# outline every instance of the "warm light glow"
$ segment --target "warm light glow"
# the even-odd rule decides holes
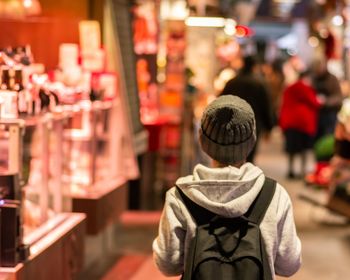
[[[26,8],[30,8],[33,4],[32,0],[23,0],[23,6]]]
[[[225,24],[224,31],[227,35],[232,36],[236,33],[236,23],[235,21],[231,19],[227,19]]]
[[[308,40],[309,45],[312,47],[317,48],[315,47],[319,46],[319,42],[318,38],[314,37],[316,36],[311,36]]]
[[[10,0],[12,1],[4,0],[0,0],[0,17],[11,18],[23,18],[25,15],[25,8],[23,4],[23,0]]]
[[[164,68],[166,66],[166,62],[167,62],[165,57],[159,57],[157,60],[157,66],[161,68]]]
[[[158,83],[164,83],[166,81],[166,77],[165,73],[158,73],[157,75],[157,79]]]
[[[189,17],[185,20],[185,24],[188,26],[203,27],[224,27],[226,22],[227,21],[223,18],[219,17]]]
[[[26,15],[29,16],[39,15],[41,12],[41,6],[39,0],[23,0],[22,3]]]
[[[189,12],[187,8],[187,6],[186,1],[182,0],[179,0],[170,2],[166,1],[161,1],[160,14],[160,15],[162,19],[183,20],[188,16]]]

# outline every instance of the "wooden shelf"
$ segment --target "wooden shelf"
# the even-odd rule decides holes
[[[333,211],[350,219],[350,203],[338,197],[335,196],[331,196],[329,200],[327,206],[327,208]]]
[[[325,208],[339,215],[341,215],[350,219],[350,203],[338,197],[334,196],[329,196],[328,192],[324,190],[322,190],[308,189],[308,192],[303,192],[299,194],[299,198],[315,206]]]
[[[0,280],[21,280],[30,279],[43,280],[48,279],[52,280],[73,279],[77,279],[78,275],[83,267],[84,259],[85,221],[86,215],[78,213],[66,213],[58,215],[64,216],[64,221],[54,228],[46,235],[30,246],[30,255],[27,261],[19,264],[15,267],[11,268],[0,267]]]
[[[121,213],[127,209],[127,204],[128,200],[127,195],[127,181],[122,179],[106,182],[104,186],[97,186],[92,188],[92,191],[84,195],[73,195],[73,212],[85,213],[87,216],[87,234],[91,235],[95,235],[101,232],[109,225],[118,221]]]

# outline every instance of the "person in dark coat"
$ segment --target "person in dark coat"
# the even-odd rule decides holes
[[[324,103],[320,110],[319,114],[318,127],[316,137],[317,140],[327,135],[333,135],[335,129],[337,118],[337,114],[341,106],[343,99],[340,84],[337,78],[332,74],[328,71],[326,61],[320,60],[313,63],[313,86],[316,91],[318,96],[324,99]]]
[[[282,103],[279,120],[279,124],[284,133],[285,139],[285,149],[289,157],[288,174],[289,178],[295,178],[294,165],[295,157],[300,154],[301,160],[301,176],[305,176],[306,160],[306,151],[312,147],[314,137],[317,131],[318,118],[319,114],[319,109],[321,105],[321,101],[317,97],[315,90],[311,87],[311,75],[310,71],[306,71],[300,74],[298,81],[286,88],[283,94]]]
[[[266,86],[262,79],[257,76],[258,66],[256,58],[252,56],[246,56],[244,60],[243,66],[237,76],[227,82],[223,90],[220,95],[235,95],[245,100],[252,108],[255,114],[257,129],[257,140],[254,148],[246,160],[253,162],[255,157],[257,146],[263,132],[266,132],[268,136],[273,127],[273,117],[270,96]]]

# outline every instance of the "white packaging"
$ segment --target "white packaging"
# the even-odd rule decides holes
[[[113,73],[104,73],[99,76],[99,87],[102,91],[103,89],[103,97],[105,100],[108,99],[113,99],[117,94],[117,78],[115,74]]]
[[[66,69],[71,67],[73,68],[78,66],[79,52],[79,47],[77,44],[65,43],[64,43],[59,46],[59,65],[61,69]]]
[[[101,47],[101,36],[100,25],[98,21],[88,20],[84,20],[79,22],[79,27],[80,47],[83,53],[84,52],[94,52],[95,50],[99,50]]]
[[[88,71],[97,72],[101,72],[105,70],[105,63],[106,59],[105,52],[103,49],[97,49],[93,51],[83,51],[81,52],[82,66],[83,69]]]
[[[15,91],[4,90],[0,90],[0,117],[4,119],[15,119],[18,117],[17,102],[17,92]]]

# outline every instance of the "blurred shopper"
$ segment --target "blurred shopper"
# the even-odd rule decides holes
[[[266,177],[261,169],[246,160],[256,141],[256,130],[254,114],[250,105],[239,97],[233,96],[221,96],[208,105],[203,114],[199,134],[199,141],[203,150],[212,160],[213,167],[207,167],[199,164],[194,168],[193,175],[180,178],[176,181],[176,187],[171,188],[166,195],[166,199],[159,227],[159,234],[153,243],[154,260],[161,272],[168,276],[181,275],[191,259],[189,252],[196,234],[197,226],[194,213],[188,210],[184,201],[189,200],[198,207],[220,217],[236,218],[246,214],[262,189],[271,186],[264,185]],[[259,226],[270,269],[273,280],[275,274],[285,276],[291,276],[298,270],[301,264],[301,244],[296,232],[291,201],[285,189],[277,183],[272,199]],[[223,278],[217,275],[218,280]]]
[[[257,77],[258,67],[257,59],[252,56],[246,56],[244,60],[243,66],[237,76],[228,81],[220,95],[234,95],[243,99],[249,103],[253,109],[256,118],[257,136],[256,144],[246,160],[254,162],[256,151],[260,138],[260,137],[264,131],[268,136],[273,127],[273,120],[270,97],[266,86],[262,79]]]
[[[318,114],[321,104],[317,97],[315,90],[311,86],[311,75],[310,71],[305,71],[300,74],[298,81],[286,88],[283,94],[282,104],[280,114],[279,123],[284,133],[285,139],[285,149],[289,157],[288,164],[288,178],[296,178],[294,167],[295,156],[299,155],[301,159],[301,172],[300,176],[304,177],[306,170],[306,154],[307,150],[312,148],[314,136],[316,135],[318,119]]]
[[[335,129],[337,114],[341,106],[343,97],[342,98],[341,88],[338,79],[334,75],[329,72],[327,68],[327,64],[325,60],[319,60],[314,62],[313,69],[313,86],[316,91],[318,96],[325,100],[320,110],[316,139],[319,139],[327,135],[333,134]]]
[[[306,70],[306,66],[304,61],[302,60],[300,56],[296,55],[291,55],[286,61],[283,65],[283,70],[285,78],[285,84],[288,86],[294,83],[298,80],[299,76],[300,73]]]
[[[282,59],[276,59],[276,60],[272,62],[266,70],[266,74],[265,75],[267,83],[269,87],[269,91],[271,100],[272,110],[274,122],[275,125],[279,124],[278,123],[278,118],[280,110],[281,102],[283,91],[285,88],[285,78],[283,70],[283,64],[284,64]]]

